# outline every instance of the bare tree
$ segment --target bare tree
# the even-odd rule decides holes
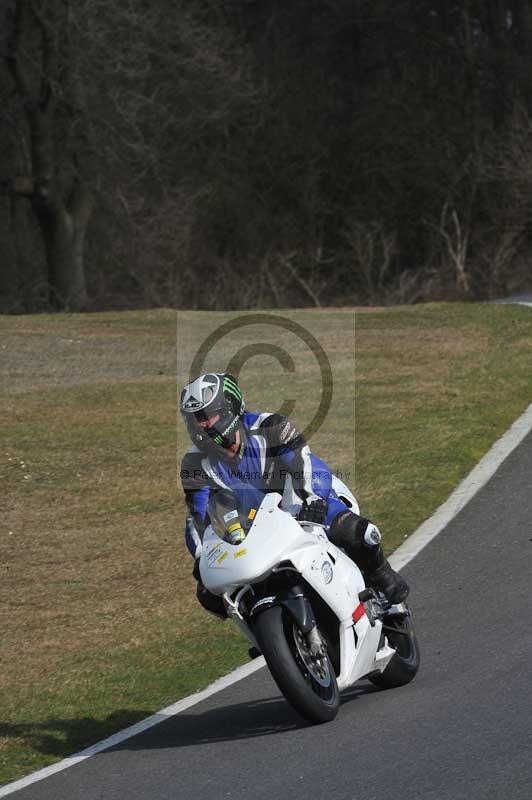
[[[21,154],[19,161],[25,165],[25,174],[12,176],[9,187],[14,194],[28,199],[40,227],[46,252],[47,279],[52,303],[57,308],[82,309],[87,300],[84,264],[84,247],[87,228],[91,216],[93,201],[87,178],[89,147],[88,126],[83,95],[69,34],[70,14],[69,3],[65,0],[13,0],[7,10],[7,36],[3,56],[14,83],[20,115],[18,123]]]
[[[362,282],[365,294],[370,303],[376,303],[384,295],[385,282],[390,272],[394,259],[397,254],[397,238],[395,233],[387,233],[379,222],[372,222],[365,224],[353,219],[344,234],[351,256],[355,274]]]
[[[442,209],[439,227],[439,232],[444,242],[448,259],[454,270],[456,287],[459,294],[467,294],[470,289],[470,280],[467,267],[467,261],[469,241],[469,227],[461,220],[456,208],[450,206],[447,200]]]

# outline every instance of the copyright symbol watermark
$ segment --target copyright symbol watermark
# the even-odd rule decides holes
[[[213,371],[230,373],[238,379],[243,368],[253,359],[259,356],[270,356],[282,367],[285,387],[281,396],[276,399],[282,401],[277,413],[291,418],[299,398],[284,396],[291,391],[291,377],[298,373],[296,362],[302,360],[302,348],[306,352],[302,369],[312,372],[308,357],[310,355],[317,371],[314,384],[318,384],[320,400],[312,417],[301,432],[307,442],[320,429],[328,415],[333,399],[334,387],[333,373],[330,361],[323,346],[315,335],[305,326],[288,317],[266,313],[253,313],[240,315],[218,326],[205,337],[193,355],[190,364],[188,381],[192,381],[204,372]],[[235,353],[225,358],[226,363],[217,363],[216,368],[206,366],[210,355],[227,337],[231,337],[237,331],[239,342],[247,338],[252,340],[240,346]],[[291,334],[292,346],[273,342],[261,341],[253,341],[251,326],[270,326],[281,332]],[[270,376],[263,374],[262,379],[267,382]],[[296,361],[293,354],[296,349],[298,353]],[[317,386],[313,385],[314,393]]]

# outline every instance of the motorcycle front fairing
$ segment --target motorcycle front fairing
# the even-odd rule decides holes
[[[203,584],[211,593],[220,595],[247,584],[256,583],[268,576],[282,561],[287,560],[291,552],[316,546],[315,537],[305,531],[294,518],[278,507],[282,496],[276,492],[265,495],[257,511],[251,527],[244,541],[236,546],[221,539],[210,525],[206,528],[203,540],[203,550],[200,559],[200,573]]]
[[[264,579],[283,562],[291,562],[296,569],[318,593],[327,598],[327,602],[341,621],[351,621],[351,615],[358,602],[358,593],[366,587],[357,565],[328,539],[323,527],[307,523],[301,524],[279,506],[282,497],[276,493],[269,493],[263,498],[247,536],[241,544],[234,545],[222,540],[210,525],[206,528],[200,565],[200,574],[204,586],[214,594],[222,595],[247,584],[254,584]],[[323,574],[331,578],[326,584]]]

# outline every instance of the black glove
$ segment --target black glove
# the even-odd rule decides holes
[[[322,499],[317,499],[308,504],[305,500],[298,515],[298,521],[306,521],[323,524],[325,520],[327,512],[327,503]]]

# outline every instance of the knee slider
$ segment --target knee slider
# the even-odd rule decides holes
[[[372,523],[368,520],[365,520],[366,524],[366,528],[363,535],[364,541],[365,546],[375,548],[373,547],[378,547],[381,543],[382,537],[380,531],[377,526]]]

